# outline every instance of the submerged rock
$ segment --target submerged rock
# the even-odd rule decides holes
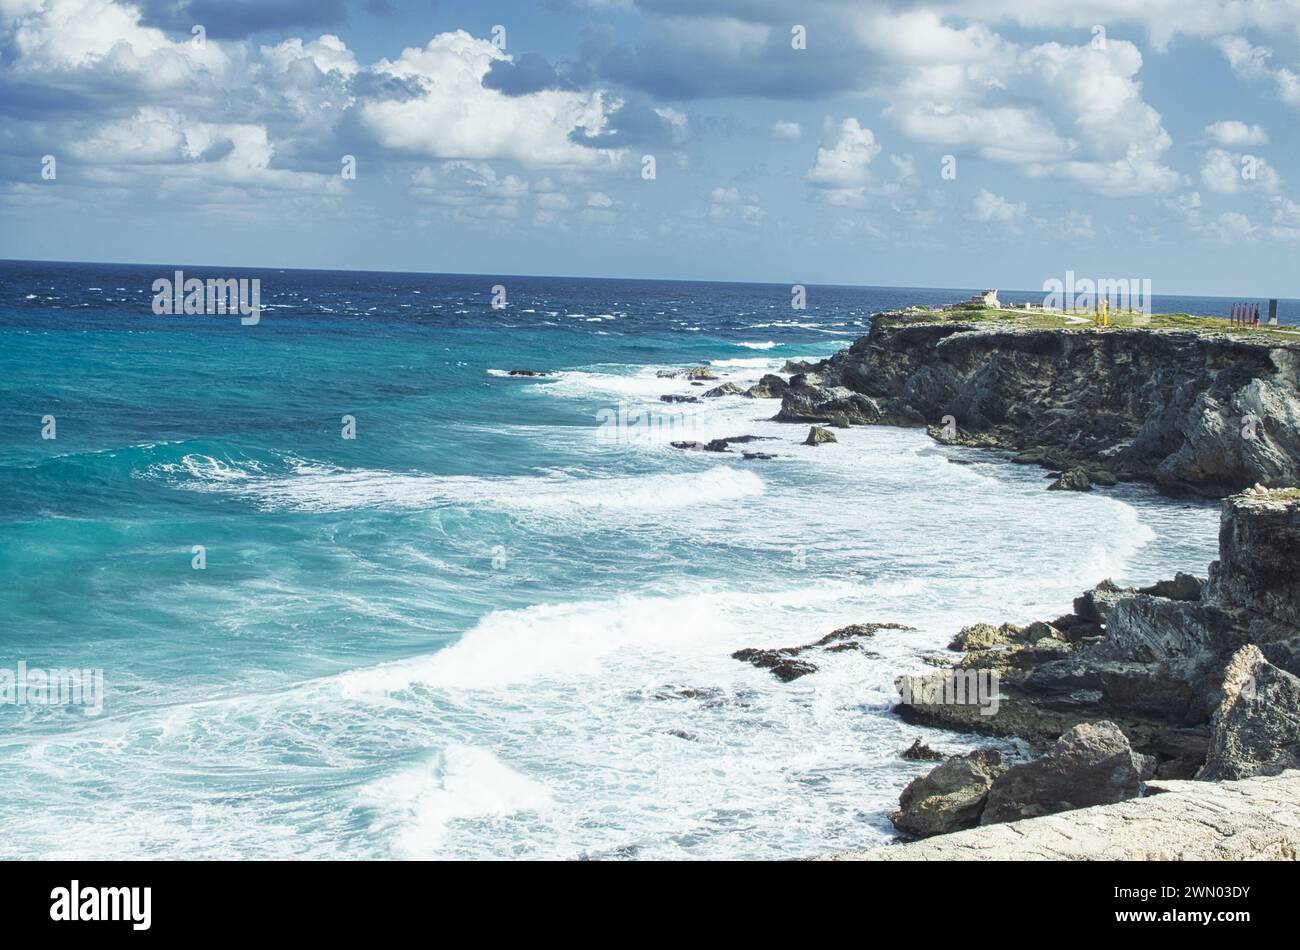
[[[908,784],[900,796],[900,808],[890,816],[890,820],[899,830],[916,837],[926,837],[976,827],[985,808],[985,802],[996,778],[1007,770],[996,750],[975,750],[965,756],[950,759]]]
[[[1154,774],[1154,760],[1133,751],[1127,737],[1113,722],[1102,721],[1094,723],[1081,723],[1065,733],[1051,749],[1038,759],[1013,766],[993,781],[978,823],[984,825],[1026,819],[1068,810],[1113,803],[1136,797],[1140,794],[1143,780]]]
[[[526,369],[513,369],[508,372],[508,376],[517,377],[544,377],[548,375],[546,372]]]
[[[697,403],[700,401],[699,397],[689,395],[673,394],[666,394],[659,397],[660,401],[668,403]]]
[[[799,646],[773,649],[746,648],[732,653],[732,658],[748,662],[760,668],[770,669],[777,678],[787,682],[816,671],[817,667],[812,663],[798,657],[811,651],[838,652],[861,649],[858,641],[871,637],[881,629],[910,630],[915,628],[893,623],[869,623],[849,625],[835,630],[816,641]]]
[[[767,440],[771,437],[764,437],[752,435],[743,435],[710,440],[706,442],[691,440],[673,441],[669,443],[672,447],[689,451],[730,452],[731,444],[746,444],[756,441]],[[747,456],[751,454],[760,455],[764,453],[746,453]]]
[[[900,754],[903,759],[917,761],[940,761],[945,758],[944,754],[935,750],[924,743],[918,736],[911,745]]]
[[[787,650],[768,650],[747,648],[733,652],[732,658],[747,662],[761,669],[769,669],[781,682],[788,682],[817,671],[817,667],[811,663],[794,658]]]
[[[657,378],[679,378],[691,380],[713,381],[719,378],[706,366],[698,366],[684,370],[661,370],[656,373]]]

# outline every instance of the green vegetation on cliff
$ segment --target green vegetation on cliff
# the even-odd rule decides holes
[[[1300,342],[1300,327],[1252,327],[1235,324],[1224,318],[1177,313],[1144,315],[1135,311],[1112,311],[1109,316],[1110,327],[1094,328],[1092,311],[1060,311],[1036,309],[997,309],[959,306],[936,310],[917,308],[880,315],[894,323],[932,323],[949,322],[991,324],[1001,327],[1018,326],[1030,329],[1093,330],[1118,329],[1189,330],[1210,334],[1228,334],[1233,336],[1264,341]]]

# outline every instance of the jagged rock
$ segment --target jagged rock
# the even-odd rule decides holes
[[[944,834],[978,825],[987,795],[996,778],[1007,770],[998,751],[989,749],[975,751],[965,756],[947,760],[926,774],[912,781],[900,795],[900,809],[889,816],[891,821],[900,831],[918,837]]]
[[[741,457],[745,460],[769,460],[779,457],[776,455],[771,453],[757,452],[743,452]]]
[[[810,446],[814,446],[826,443],[832,443],[837,442],[836,436],[828,430],[820,426],[812,426],[809,431],[807,437],[802,444]]]
[[[768,669],[783,682],[788,682],[817,671],[815,664],[794,658],[788,651],[745,648],[732,653],[732,658],[746,662],[762,669]]]
[[[695,396],[676,394],[666,394],[659,397],[660,401],[668,403],[697,403],[701,400]]]
[[[999,627],[984,623],[977,623],[961,629],[954,639],[949,643],[948,649],[964,651],[985,650],[1000,644],[1006,644],[1020,638],[1022,632],[1020,628],[1006,622]]]
[[[699,441],[673,441],[669,444],[675,448],[688,451],[703,451],[707,450],[707,444]]]
[[[750,398],[781,398],[788,386],[785,380],[774,374],[766,374],[761,377],[759,382],[745,391],[743,395]]]
[[[816,671],[817,667],[812,663],[795,658],[809,651],[820,649],[829,652],[839,652],[851,649],[860,649],[857,641],[871,637],[880,629],[911,630],[915,628],[893,623],[851,624],[835,630],[814,642],[800,646],[774,649],[763,649],[747,648],[733,652],[732,657],[772,671],[782,681],[787,682]]]
[[[1087,471],[1081,468],[1072,468],[1059,476],[1047,489],[1052,490],[1091,491],[1092,484]]]
[[[915,761],[941,761],[945,758],[944,754],[930,747],[918,736],[911,745],[900,754],[903,759]]]
[[[731,395],[740,395],[744,393],[743,389],[734,383],[730,382],[726,382],[718,386],[703,393],[703,396],[707,398],[713,398]]]
[[[1209,599],[1244,608],[1275,622],[1300,630],[1300,503],[1300,490],[1249,492],[1236,495],[1229,499],[1221,515],[1219,542],[1219,559],[1210,566],[1207,595]]]
[[[1073,612],[1084,621],[1097,624],[1104,624],[1110,610],[1126,592],[1108,579],[1103,581],[1073,601]]]
[[[804,374],[816,372],[820,364],[796,360],[787,360],[780,371],[788,375]]]
[[[1215,714],[1206,763],[1196,777],[1209,780],[1239,779],[1256,775],[1275,775],[1287,769],[1300,768],[1300,679],[1268,662],[1257,646],[1249,645],[1240,649],[1228,664],[1222,688],[1223,699]]]
[[[1139,589],[1139,593],[1148,594],[1173,600],[1192,601],[1198,601],[1201,597],[1202,582],[1197,578],[1187,573],[1177,572],[1174,580],[1162,580],[1151,586]]]
[[[854,392],[842,387],[792,386],[786,388],[782,396],[782,408],[776,417],[777,421],[817,423],[843,428],[856,424],[863,424],[885,421],[877,403],[869,397]]]
[[[1133,751],[1125,734],[1111,721],[1078,724],[1062,736],[1055,746],[1037,760],[1015,765],[993,780],[979,822],[984,825],[1036,817],[1057,812],[1122,801],[1140,795],[1143,780],[1154,775],[1154,759]]]

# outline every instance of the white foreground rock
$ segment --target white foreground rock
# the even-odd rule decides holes
[[[1162,781],[1148,782],[1150,796],[1005,824],[990,825],[913,842],[825,856],[823,860],[1300,860],[1300,770],[1289,770],[1279,775],[1224,782]]]

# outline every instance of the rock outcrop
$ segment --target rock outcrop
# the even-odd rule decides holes
[[[1261,774],[1274,775],[1288,769],[1300,768],[1300,679],[1268,662],[1257,646],[1249,645],[1239,649],[1228,665],[1222,686],[1223,700],[1215,715],[1206,763],[1196,777],[1209,780],[1238,779]]]
[[[997,778],[1007,771],[997,750],[986,749],[974,751],[965,756],[949,759],[909,784],[900,796],[900,809],[889,817],[899,830],[916,837],[945,834],[979,825],[987,797]]]
[[[1091,491],[1092,483],[1088,472],[1080,467],[1075,467],[1061,474],[1047,489],[1052,490]]]
[[[814,425],[810,428],[807,436],[802,445],[815,446],[828,443],[834,443],[838,441],[835,435],[827,429],[823,427]]]
[[[1044,750],[1078,723],[1114,722],[1139,753],[1155,757],[1160,778],[1220,777],[1286,768],[1299,737],[1293,730],[1300,719],[1300,697],[1290,680],[1300,675],[1300,537],[1292,530],[1300,513],[1300,492],[1253,490],[1226,499],[1221,518],[1219,559],[1210,566],[1210,580],[1204,584],[1187,575],[1140,590],[1122,590],[1107,581],[1076,599],[1073,612],[1050,621],[1026,626],[976,624],[961,631],[951,646],[966,652],[951,670],[899,679],[904,701],[896,708],[904,721],[965,732],[1019,737]],[[1000,676],[996,714],[978,705],[931,701],[937,694],[926,685],[955,671],[987,670]],[[1268,717],[1258,720],[1242,691],[1243,667],[1272,697]],[[1252,644],[1259,653],[1239,653]]]
[[[1151,480],[1165,490],[1220,497],[1258,483],[1272,487],[1300,484],[1300,344],[1216,335],[1190,330],[1118,329],[1040,329],[990,322],[941,320],[906,312],[874,315],[870,333],[814,368],[821,381],[813,385],[811,373],[791,378],[778,420],[803,423],[926,426],[942,441],[1023,452],[1029,460],[1060,470],[1083,467],[1093,479]]]
[[[1148,784],[1146,797],[1007,824],[992,824],[918,841],[826,856],[820,860],[1245,860],[1294,860],[1300,857],[1300,771],[1287,771],[1278,776],[1260,776],[1237,782],[1162,781]]]
[[[1097,805],[1114,803],[1139,796],[1144,779],[1151,777],[1155,760],[1133,752],[1127,738],[1117,725],[1107,721],[1082,723],[1069,730],[1042,757],[1015,766],[996,778],[989,790],[985,806],[980,815],[980,824],[1008,822]]]
[[[770,670],[780,680],[787,682],[816,671],[817,667],[803,656],[820,651],[835,653],[850,650],[862,650],[861,641],[871,637],[880,629],[910,630],[915,628],[893,623],[868,623],[864,624],[852,624],[835,630],[814,642],[800,646],[769,649],[746,648],[731,653],[734,659],[748,662],[757,667]]]

